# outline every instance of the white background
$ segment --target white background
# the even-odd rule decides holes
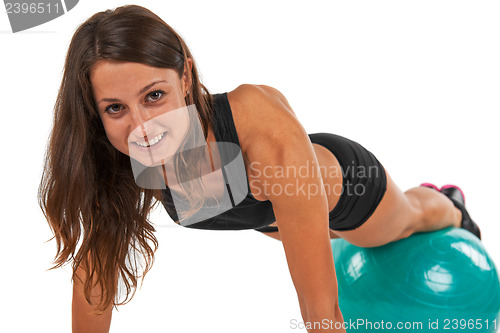
[[[265,84],[279,89],[287,98],[307,132],[330,132],[340,134],[359,142],[376,155],[403,190],[428,182],[458,184],[465,191],[469,212],[482,228],[484,245],[498,265],[500,261],[499,181],[498,122],[500,79],[500,4],[495,1],[309,1],[136,1],[159,15],[185,38],[196,60],[204,82],[212,93],[230,91],[242,83]],[[3,135],[1,174],[3,191],[1,201],[2,304],[0,332],[69,332],[71,325],[71,266],[47,272],[56,251],[56,245],[49,228],[37,204],[36,193],[41,175],[44,150],[51,126],[53,106],[60,82],[66,50],[77,26],[96,12],[128,3],[122,1],[81,1],[75,8],[62,17],[25,32],[12,34],[5,12],[0,13],[0,94]],[[154,266],[131,302],[113,313],[111,332],[298,332],[289,328],[291,319],[302,319],[281,243],[254,231],[206,231],[177,227],[163,210],[158,209],[152,217],[157,229],[159,244]]]

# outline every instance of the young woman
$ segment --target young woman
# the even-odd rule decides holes
[[[351,140],[329,133],[306,134],[283,94],[271,87],[243,84],[231,92],[212,95],[199,79],[196,64],[185,43],[172,28],[147,9],[137,6],[126,6],[95,14],[79,27],[73,37],[66,58],[64,74],[55,107],[55,119],[39,194],[40,205],[54,233],[58,246],[55,268],[73,259],[73,332],[105,332],[109,330],[113,306],[126,303],[117,301],[120,281],[125,288],[127,298],[151,267],[157,242],[147,214],[160,201],[175,222],[187,227],[219,230],[252,229],[282,241],[304,321],[342,320],[337,294],[337,286],[330,239],[340,237],[358,246],[367,247],[380,246],[422,232],[453,226],[466,228],[480,238],[479,229],[467,214],[461,190],[451,184],[440,189],[429,183],[402,192],[373,154]],[[136,264],[134,251],[139,251],[145,258],[144,274],[140,276]],[[154,170],[155,183],[140,181],[143,170]],[[226,199],[226,207],[214,212],[207,203],[213,199],[219,204]],[[139,172],[133,166],[142,165]],[[160,158],[153,157],[162,151]]]

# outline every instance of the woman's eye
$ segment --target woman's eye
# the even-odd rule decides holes
[[[109,105],[105,110],[106,112],[111,113],[116,113],[120,111],[121,110],[121,106],[118,104],[111,104],[113,105]]]
[[[164,92],[160,90],[156,90],[158,91],[154,91],[149,94],[148,93],[148,97],[150,97],[152,101],[156,101],[160,99],[163,96]]]

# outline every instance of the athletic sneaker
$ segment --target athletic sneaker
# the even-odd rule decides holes
[[[465,197],[462,190],[458,186],[452,185],[446,185],[440,188],[440,192],[447,196],[453,203],[462,213],[461,227],[468,231],[472,233],[480,239],[481,239],[481,233],[479,228],[475,222],[471,219],[465,207]]]

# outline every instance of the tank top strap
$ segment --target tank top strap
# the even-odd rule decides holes
[[[219,94],[214,94],[213,97],[214,108],[213,119],[213,125],[214,135],[218,143],[219,142],[230,142],[240,146],[239,140],[237,134],[231,110],[227,96],[227,93],[223,93]]]
[[[233,116],[226,92],[226,93],[214,94],[213,97],[214,108],[213,121],[213,127],[214,135],[216,139],[222,163],[227,165],[236,158],[238,154],[241,154],[241,148],[236,129]],[[248,177],[246,177],[247,181],[247,195],[252,198]],[[230,146],[223,144],[229,142],[235,144]]]

